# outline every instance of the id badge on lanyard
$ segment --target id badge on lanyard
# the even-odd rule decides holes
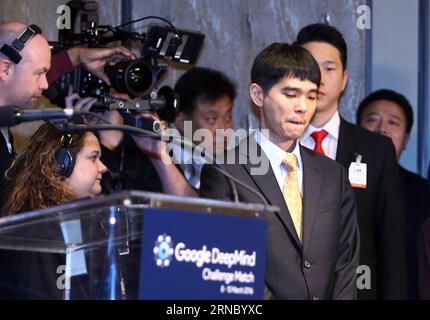
[[[356,188],[360,188],[364,189],[367,188],[367,164],[361,162],[362,157],[361,155],[357,155],[356,161],[351,163],[349,169],[348,174],[349,172],[349,180],[351,184],[352,187]]]

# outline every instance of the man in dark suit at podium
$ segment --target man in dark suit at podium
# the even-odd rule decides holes
[[[361,244],[360,261],[360,273],[370,270],[370,286],[364,281],[358,293],[359,299],[405,299],[407,295],[406,250],[406,233],[404,207],[399,173],[393,145],[389,138],[371,132],[344,120],[338,113],[339,101],[348,79],[347,64],[347,45],[342,35],[336,28],[323,24],[313,24],[302,28],[297,36],[297,42],[311,53],[319,64],[321,72],[321,83],[315,115],[301,140],[302,144],[342,164],[349,172],[349,179],[352,184],[357,204]]]
[[[228,163],[219,165],[231,175],[245,183],[256,191],[252,192],[237,184],[238,199],[243,202],[262,203],[262,196],[268,203],[281,209],[275,214],[267,214],[268,228],[266,274],[265,280],[268,290],[274,299],[356,299],[356,273],[359,255],[359,237],[354,196],[344,168],[339,164],[299,145],[298,141],[316,109],[316,97],[320,81],[320,73],[317,63],[307,51],[298,46],[276,43],[263,50],[256,58],[252,67],[250,92],[252,100],[260,110],[261,120],[261,130],[243,140],[236,148],[228,152],[225,158]],[[219,174],[212,165],[206,165],[202,171],[201,195],[208,198],[233,199],[226,178]]]

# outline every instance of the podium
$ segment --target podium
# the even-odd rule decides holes
[[[10,278],[17,282],[25,278],[24,284],[16,285],[25,292],[35,293],[37,298],[58,299],[173,299],[178,300],[201,299],[262,299],[264,287],[265,257],[267,234],[266,214],[272,214],[278,208],[259,204],[237,203],[198,198],[180,197],[148,192],[128,191],[109,195],[80,200],[64,205],[0,218],[0,249],[7,250],[14,258],[8,267],[15,276]],[[33,282],[39,283],[33,288]]]

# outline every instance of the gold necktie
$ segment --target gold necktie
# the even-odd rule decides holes
[[[297,171],[297,159],[295,155],[289,152],[284,159],[283,164],[288,171],[287,175],[284,182],[283,195],[289,211],[300,241],[302,240],[302,197],[300,192]]]

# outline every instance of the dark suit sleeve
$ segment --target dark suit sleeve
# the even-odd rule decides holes
[[[418,274],[419,284],[418,282],[419,290],[419,295],[421,300],[430,300],[430,218],[422,226],[419,234],[418,245]]]
[[[382,299],[407,299],[407,270],[406,247],[406,228],[404,204],[401,186],[399,168],[395,156],[395,152],[393,144],[387,142],[384,152],[384,168],[378,195],[376,224],[379,231],[376,236],[378,255],[381,258],[379,263],[380,285],[381,290],[380,295]]]
[[[233,199],[227,182],[226,178],[214,168],[214,165],[204,165],[201,175],[201,180],[200,189],[199,193],[201,197],[222,200],[228,201]]]
[[[356,285],[357,269],[359,262],[359,248],[360,244],[359,233],[357,218],[357,210],[354,195],[351,186],[347,177],[345,169],[341,167],[342,173],[341,214],[340,237],[336,269],[335,282],[333,294],[333,299],[351,300],[357,298],[357,289]]]

